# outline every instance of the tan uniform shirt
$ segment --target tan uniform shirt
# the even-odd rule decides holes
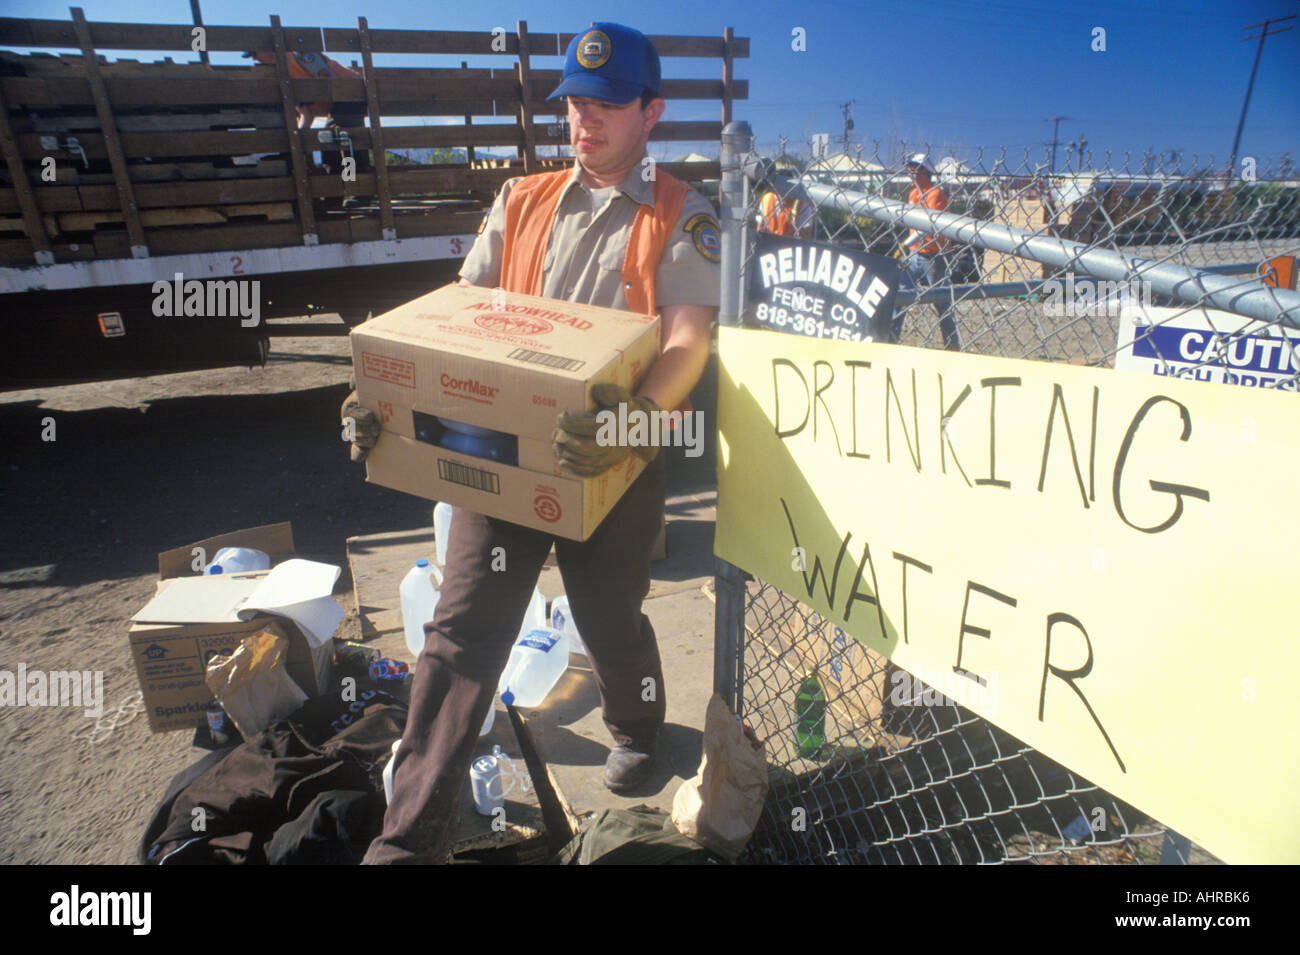
[[[653,183],[642,178],[642,165],[638,162],[618,186],[595,191],[581,181],[576,160],[571,178],[560,198],[543,265],[543,295],[550,298],[626,310],[627,306],[621,272],[628,240],[639,203],[654,207]],[[712,205],[697,192],[689,190],[656,274],[655,296],[658,307],[685,305],[719,306],[720,296],[720,267],[716,259],[716,247],[700,241],[701,216],[706,216],[715,236],[719,235]],[[459,274],[474,285],[493,288],[499,284],[505,224],[505,199],[518,178],[505,182]],[[602,203],[593,193],[610,195]]]

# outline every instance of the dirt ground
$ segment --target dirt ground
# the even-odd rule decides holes
[[[348,612],[337,635],[349,638],[359,633],[344,542],[351,535],[430,525],[432,504],[364,482],[364,467],[350,463],[338,422],[338,408],[347,392],[351,363],[347,338],[275,338],[267,367],[224,369],[0,394],[0,428],[7,440],[0,489],[0,670],[102,670],[104,718],[99,740],[89,739],[95,720],[70,707],[0,707],[0,863],[133,863],[139,839],[169,780],[192,761],[191,732],[151,733],[143,714],[121,709],[140,689],[127,645],[128,620],[154,594],[158,552],[227,530],[292,520],[298,555],[343,567],[334,597]],[[42,441],[48,417],[54,421],[54,441]]]
[[[127,640],[130,618],[154,593],[158,552],[230,530],[291,520],[298,554],[343,568],[334,596],[346,613],[337,635],[351,640],[360,635],[344,543],[349,536],[430,526],[432,505],[364,481],[364,467],[350,463],[337,418],[352,368],[348,340],[341,338],[275,338],[267,367],[224,369],[0,394],[0,422],[7,448],[0,474],[0,670],[102,670],[104,713],[96,739],[88,732],[97,722],[72,707],[0,707],[0,863],[133,863],[144,828],[170,779],[194,760],[191,731],[151,734],[142,711],[121,709],[139,693]],[[41,440],[53,419],[54,441]]]

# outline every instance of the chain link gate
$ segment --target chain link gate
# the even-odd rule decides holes
[[[935,178],[952,200],[946,213],[907,205],[906,144],[883,157],[878,143],[868,159],[837,156],[813,160],[756,157],[748,124],[732,122],[723,133],[721,190],[723,287],[720,322],[740,325],[762,191],[813,205],[811,238],[890,256],[910,229],[949,240],[937,272],[905,278],[895,306],[903,344],[944,348],[941,318],[952,316],[960,349],[997,356],[1114,367],[1122,305],[1139,309],[1133,340],[1156,342],[1159,328],[1194,313],[1206,316],[1210,329],[1197,356],[1154,350],[1163,373],[1195,376],[1251,365],[1245,351],[1268,350],[1270,387],[1297,390],[1300,379],[1300,295],[1287,289],[1286,262],[1274,265],[1277,289],[1260,282],[1261,267],[1280,256],[1300,254],[1300,183],[1286,161],[1274,166],[1247,157],[1240,172],[1131,166],[1128,158],[1080,156],[1078,166],[1102,171],[1056,175],[1028,154],[939,161]],[[715,688],[766,745],[771,789],[761,821],[742,860],[753,863],[1133,863],[1214,861],[1182,837],[1065,768],[873,652],[793,597],[718,558],[716,572]],[[816,669],[825,699],[825,745],[810,755],[796,743],[799,691],[806,672]],[[1172,313],[1147,314],[1152,305],[1174,306]],[[805,218],[791,205],[791,222]]]

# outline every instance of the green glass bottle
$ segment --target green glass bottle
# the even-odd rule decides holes
[[[806,758],[817,758],[825,747],[825,721],[826,699],[821,687],[815,669],[808,672],[799,687],[796,697],[795,737],[798,754]]]

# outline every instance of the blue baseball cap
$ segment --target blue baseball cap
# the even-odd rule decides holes
[[[567,48],[562,82],[547,99],[552,100],[565,96],[580,96],[620,105],[632,102],[645,91],[659,94],[661,77],[659,56],[648,38],[638,31],[616,23],[595,23],[591,28],[573,38]]]

